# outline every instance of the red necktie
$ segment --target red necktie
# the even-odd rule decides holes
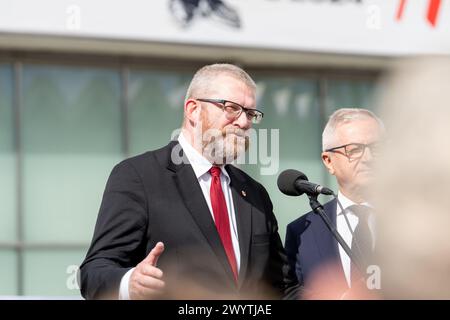
[[[209,170],[212,177],[210,190],[210,194],[211,204],[214,216],[216,227],[219,234],[233,272],[236,283],[238,276],[237,265],[231,237],[229,219],[227,207],[225,199],[221,185],[220,177],[221,169],[218,167],[214,166]]]

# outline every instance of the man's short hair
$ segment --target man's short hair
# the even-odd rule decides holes
[[[342,108],[335,111],[330,117],[323,131],[322,138],[322,150],[324,151],[330,148],[336,147],[335,142],[335,132],[338,127],[343,124],[351,122],[355,120],[371,118],[375,120],[379,124],[380,130],[384,131],[384,125],[380,118],[377,117],[374,113],[369,110],[360,108]]]
[[[241,68],[231,64],[222,63],[207,65],[199,69],[195,74],[189,86],[186,94],[185,101],[191,98],[206,98],[200,96],[210,88],[215,85],[215,81],[218,76],[222,75],[226,75],[234,78],[243,82],[246,86],[255,91],[256,89],[256,85],[253,79]]]

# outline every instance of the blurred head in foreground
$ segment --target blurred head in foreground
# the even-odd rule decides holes
[[[367,290],[367,283],[344,292],[330,282],[324,282],[323,271],[318,273],[313,285],[319,294],[306,298],[317,299],[450,299],[450,109],[450,58],[438,57],[423,57],[400,61],[384,80],[381,87],[384,91],[379,103],[378,110],[386,129],[388,141],[381,149],[374,165],[373,184],[368,193],[377,212],[376,231],[376,247],[380,290]],[[339,268],[332,265],[328,268]]]
[[[374,193],[379,214],[377,243],[381,272],[381,287],[384,297],[390,299],[450,299],[450,127],[450,58],[434,57],[413,59],[402,61],[384,83],[385,93],[381,100],[381,115],[385,122],[390,142],[386,146],[376,170],[376,185]]]

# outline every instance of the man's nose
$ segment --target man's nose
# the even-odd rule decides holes
[[[248,119],[247,115],[245,111],[242,111],[240,115],[235,119],[233,123],[238,126],[242,129],[248,129],[251,127],[252,123],[252,121]]]

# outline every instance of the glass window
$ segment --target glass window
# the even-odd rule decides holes
[[[18,290],[17,285],[18,276],[17,271],[17,257],[15,251],[13,250],[0,249],[0,296],[9,296],[16,295]]]
[[[249,164],[241,167],[265,186],[274,205],[274,211],[280,226],[280,235],[284,242],[286,225],[298,217],[310,210],[307,198],[288,197],[279,191],[277,185],[278,174],[285,169],[296,169],[302,171],[313,181],[321,181],[323,169],[320,160],[320,131],[321,121],[318,100],[318,81],[293,77],[259,76],[255,73],[253,77],[257,80],[258,92],[257,106],[264,112],[264,118],[261,124],[253,126],[259,134],[257,140],[251,141],[252,145],[249,149],[249,153],[254,153],[255,143],[257,143],[258,165],[251,164],[251,158],[248,159]]]
[[[122,157],[121,147],[120,90],[119,71],[95,68],[38,65],[25,65],[23,69],[22,128],[22,138],[24,153],[23,169],[24,185],[24,221],[25,237],[27,242],[88,243],[91,238],[105,184],[112,168]]]
[[[192,73],[150,70],[141,70],[137,71],[131,71],[129,79],[129,92],[128,96],[129,106],[130,132],[130,151],[132,155],[141,153],[159,148],[169,143],[172,133],[176,129],[181,128],[183,117],[183,108],[184,98],[190,81],[192,77]]]
[[[122,148],[124,144],[120,103],[122,90],[119,69],[92,67],[25,64],[22,71],[20,118],[23,155],[22,169],[23,184],[22,188],[24,241],[32,246],[23,249],[24,275],[17,273],[17,251],[0,248],[0,295],[17,294],[18,277],[23,277],[24,294],[34,296],[68,296],[76,298],[80,296],[76,281],[76,269],[83,260],[92,235],[106,181],[112,168],[124,157]],[[262,124],[254,126],[257,136],[253,141],[242,169],[266,186],[271,197],[279,224],[280,235],[284,241],[286,225],[310,210],[307,197],[289,197],[280,193],[276,183],[278,174],[289,167],[302,171],[313,181],[329,185],[337,190],[320,159],[322,127],[326,120],[319,106],[319,79],[250,71],[258,86],[258,108],[265,113]],[[128,81],[127,112],[130,154],[134,155],[166,145],[175,129],[180,128],[183,118],[183,101],[193,71],[172,71],[168,69],[130,70]],[[3,197],[0,206],[0,242],[16,242],[16,158],[13,141],[14,126],[12,102],[12,70],[10,65],[0,65],[0,166],[1,174],[0,191]],[[369,80],[327,79],[326,117],[339,107],[371,107],[373,83]],[[252,152],[256,152],[257,161],[252,157]],[[39,250],[32,245],[39,244]]]
[[[79,249],[72,249],[47,250],[39,249],[24,251],[24,264],[25,268],[24,275],[24,294],[28,296],[52,296],[81,298],[77,280],[77,271],[80,263],[84,258],[86,251]]]
[[[17,187],[16,182],[16,162],[13,139],[14,122],[12,102],[13,91],[12,88],[13,81],[11,65],[0,64],[0,178],[0,238],[0,242],[12,242],[16,240],[16,203],[17,199],[16,194]]]
[[[330,116],[334,111],[340,108],[363,108],[371,110],[374,110],[374,82],[370,80],[356,80],[332,79],[327,82],[326,113],[327,111],[326,117]]]

